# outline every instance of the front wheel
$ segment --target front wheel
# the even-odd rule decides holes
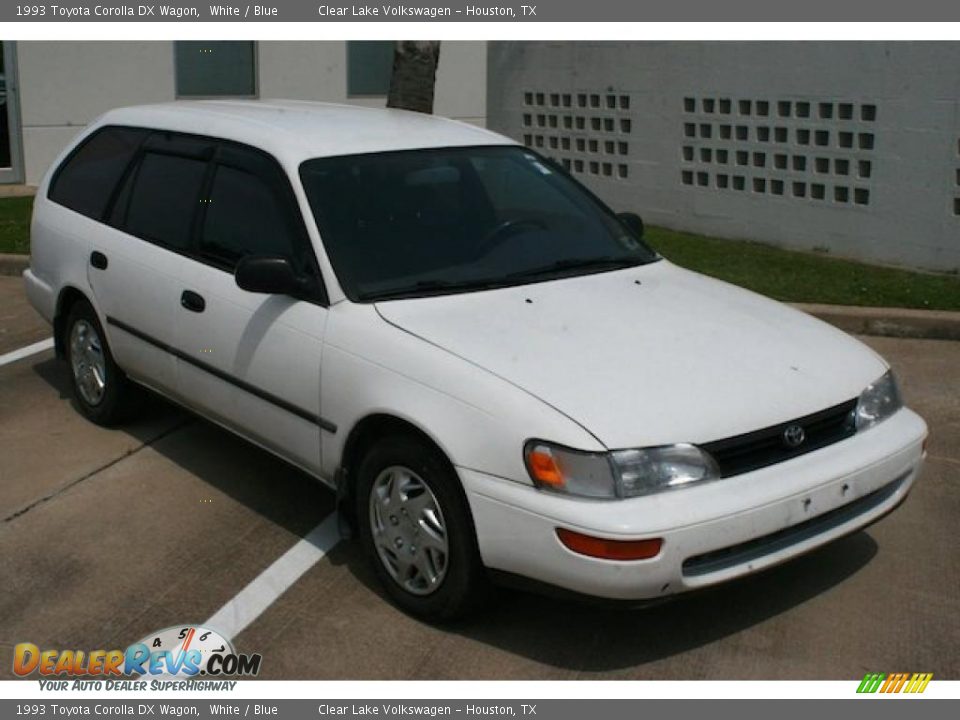
[[[381,441],[368,452],[359,466],[356,501],[361,540],[383,586],[396,604],[413,615],[436,620],[449,620],[466,614],[476,608],[486,595],[487,581],[477,548],[472,519],[456,474],[437,451],[415,438],[396,436]]]

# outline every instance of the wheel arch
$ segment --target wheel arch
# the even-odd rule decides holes
[[[343,519],[347,522],[350,530],[356,529],[356,519],[354,515],[354,494],[357,478],[357,469],[365,453],[378,441],[386,437],[397,435],[411,436],[422,442],[436,452],[438,457],[447,465],[453,476],[457,478],[459,491],[464,494],[465,505],[470,514],[469,504],[466,500],[465,493],[454,465],[445,449],[430,433],[411,421],[389,413],[375,412],[365,416],[356,422],[347,435],[336,476],[337,499],[338,509]],[[471,524],[473,520],[471,512]]]
[[[88,296],[81,290],[74,286],[69,285],[62,288],[57,299],[53,325],[54,331],[55,355],[59,358],[65,358],[65,323],[71,309],[77,302],[84,301],[90,303]]]

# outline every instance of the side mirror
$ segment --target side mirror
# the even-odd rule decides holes
[[[642,219],[638,214],[631,212],[621,212],[617,216],[621,223],[638,239],[642,239],[644,234],[644,224]]]
[[[248,256],[243,258],[238,262],[235,272],[235,281],[240,288],[250,292],[283,295],[301,295],[305,289],[305,282],[298,277],[288,259],[280,256]]]

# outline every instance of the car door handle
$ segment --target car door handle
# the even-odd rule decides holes
[[[108,268],[108,259],[104,254],[98,251],[93,251],[90,256],[90,265],[97,269],[104,270]]]
[[[203,312],[205,308],[205,301],[203,297],[194,291],[188,290],[184,290],[181,296],[181,306],[184,308],[193,312]]]

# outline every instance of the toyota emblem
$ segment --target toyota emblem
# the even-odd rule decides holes
[[[797,448],[805,441],[805,431],[800,425],[790,425],[783,432],[782,438],[785,445],[791,448]]]

